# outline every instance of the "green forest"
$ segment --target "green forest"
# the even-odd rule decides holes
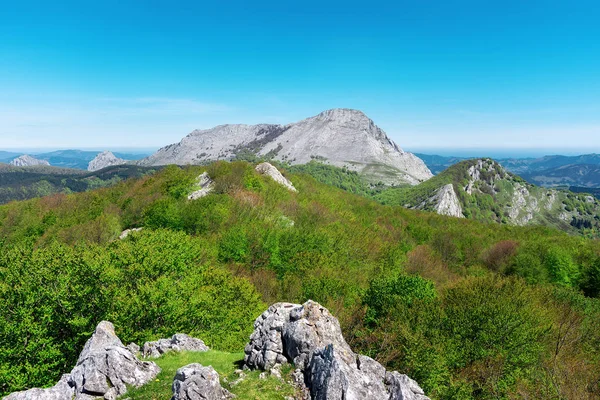
[[[216,351],[241,352],[253,328],[253,320],[274,302],[315,300],[329,309],[340,321],[346,340],[355,351],[367,355],[415,379],[432,399],[600,399],[600,241],[541,226],[521,227],[454,218],[382,204],[373,199],[385,190],[381,185],[367,185],[352,172],[312,164],[282,170],[298,190],[296,194],[256,172],[252,163],[219,161],[206,166],[166,167],[155,173],[116,182],[112,186],[79,193],[62,193],[0,205],[0,395],[30,387],[51,385],[73,366],[82,347],[100,319],[113,321],[123,342],[154,340],[181,331],[201,338]],[[189,201],[186,196],[195,189],[197,177],[205,170],[214,181],[214,193],[197,200]],[[117,239],[125,228],[141,228],[123,240]]]

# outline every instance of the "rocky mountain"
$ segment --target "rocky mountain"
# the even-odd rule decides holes
[[[421,160],[413,154],[404,151],[395,143],[370,119],[362,111],[346,109],[332,109],[310,118],[286,125],[261,124],[257,125],[222,125],[210,129],[194,131],[177,143],[164,147],[154,154],[140,161],[139,165],[190,164],[199,164],[218,159],[233,159],[249,155],[270,158],[292,164],[304,164],[316,159],[331,165],[348,168],[358,172],[373,182],[381,181],[390,184],[408,184],[415,185],[432,177],[431,172]]]
[[[515,225],[542,225],[554,227],[570,232],[581,232],[587,229],[598,230],[600,226],[600,201],[589,194],[572,192],[536,186],[509,172],[496,161],[489,159],[478,159],[459,162],[428,181],[414,187],[389,189],[376,196],[384,203],[401,205],[411,208],[438,212],[440,214]]]
[[[127,160],[122,159],[115,156],[111,151],[105,151],[98,154],[94,159],[89,162],[87,169],[89,171],[95,171],[111,166],[126,164]]]
[[[10,161],[10,165],[21,167],[37,166],[42,165],[49,166],[50,164],[49,162],[45,160],[41,160],[28,155],[22,155]]]

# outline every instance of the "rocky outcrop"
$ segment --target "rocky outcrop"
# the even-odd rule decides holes
[[[410,207],[416,209],[434,211],[439,214],[461,218],[464,218],[460,201],[454,190],[453,184],[448,184],[437,189],[435,193],[415,207]]]
[[[387,373],[384,367],[376,361],[368,357],[355,354],[344,340],[338,320],[330,314],[328,310],[315,302],[309,301],[302,305],[289,303],[277,303],[268,308],[254,323],[255,329],[245,350],[245,366],[250,369],[273,370],[285,363],[293,363],[297,369],[295,375],[300,383],[304,385],[311,398],[320,400],[385,399],[423,400],[427,399],[417,384],[409,378],[396,372]]]
[[[25,391],[13,393],[8,396],[4,397],[4,400],[72,400],[75,392],[69,374],[64,374],[55,386],[45,389],[40,389],[36,388]]]
[[[463,218],[462,208],[459,199],[455,192],[452,184],[447,184],[438,190],[438,191],[434,197],[434,201],[436,202],[435,210],[438,214],[456,217]]]
[[[143,228],[139,227],[141,228],[131,228],[123,230],[119,236],[119,239],[123,240],[124,239],[134,232],[139,232],[143,230]]]
[[[153,362],[142,362],[124,346],[116,335],[112,323],[103,320],[97,327],[93,335],[86,343],[83,350],[80,354],[77,362],[70,374],[64,375],[54,387],[47,389],[35,389],[11,394],[7,399],[12,400],[43,399],[41,400],[87,400],[102,397],[106,400],[112,400],[127,392],[127,386],[139,387],[150,381],[160,372],[160,368]]]
[[[202,340],[188,336],[189,335],[178,333],[180,334],[174,334],[170,339],[162,339],[152,342],[147,342],[143,345],[142,354],[144,357],[157,358],[163,354],[172,351],[187,351],[204,352],[210,350]]]
[[[172,387],[173,396],[171,400],[225,400],[235,398],[235,396],[225,389],[221,387],[218,374],[211,366],[205,367],[197,363],[193,363],[178,369],[175,376]]]
[[[297,192],[296,188],[293,185],[291,181],[284,177],[278,169],[268,162],[264,162],[256,166],[256,171],[261,174],[268,176],[278,183],[285,187],[290,191]]]
[[[394,371],[392,372],[387,372],[385,376],[385,382],[390,392],[389,400],[428,400],[428,398],[418,384],[418,383],[406,375]]]
[[[37,159],[31,156],[27,155],[22,155],[12,160],[9,164],[15,166],[19,167],[38,166],[49,166],[50,164],[48,161],[44,160]]]
[[[362,111],[347,109],[332,109],[310,118],[286,125],[261,124],[257,125],[222,125],[210,129],[194,131],[177,143],[165,147],[138,163],[141,165],[198,164],[221,159],[230,160],[245,152],[294,164],[303,164],[315,159],[339,167],[345,167],[358,172],[372,182],[417,184],[433,176],[422,160],[411,153],[405,152],[395,143],[370,119]]]
[[[94,159],[89,162],[87,169],[89,171],[96,171],[110,166],[126,164],[127,160],[122,159],[115,156],[112,152],[108,151],[103,152],[98,154]]]
[[[195,200],[206,196],[212,192],[214,188],[214,182],[209,176],[207,172],[203,172],[202,174],[198,176],[196,185],[200,188],[193,192],[188,196],[188,200]]]

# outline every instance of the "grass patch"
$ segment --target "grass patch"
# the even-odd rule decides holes
[[[130,388],[125,396],[133,400],[169,400],[172,395],[172,382],[178,368],[193,363],[199,363],[204,366],[211,366],[219,373],[222,386],[237,396],[238,400],[281,400],[288,396],[292,396],[296,393],[294,387],[288,382],[292,370],[290,366],[282,368],[282,375],[285,381],[269,376],[265,379],[259,379],[260,371],[244,371],[245,379],[232,386],[231,382],[235,381],[240,377],[234,371],[241,368],[244,356],[244,352],[232,353],[211,350],[207,352],[171,352],[153,361],[161,367],[161,373],[152,381],[140,388]]]

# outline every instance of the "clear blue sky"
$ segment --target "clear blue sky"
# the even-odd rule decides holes
[[[16,1],[0,0],[0,148],[23,147],[157,147],[178,141],[190,131],[223,123],[293,122],[333,107],[361,108],[402,147],[410,149],[438,148],[544,148],[600,151],[600,5],[595,1],[358,1],[208,1]]]

